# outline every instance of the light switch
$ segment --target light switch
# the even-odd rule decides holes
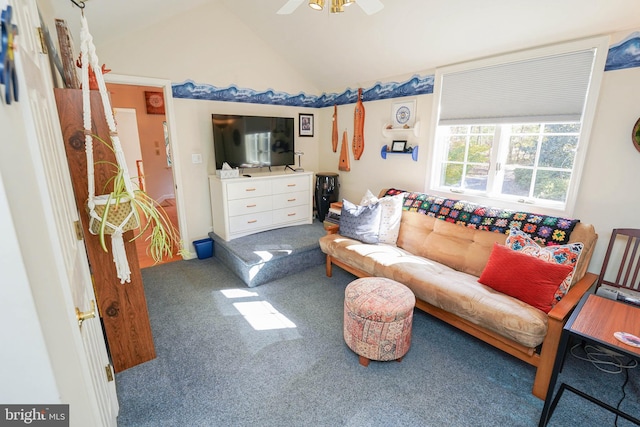
[[[201,163],[202,163],[202,155],[200,154],[192,154],[192,163],[196,164]]]

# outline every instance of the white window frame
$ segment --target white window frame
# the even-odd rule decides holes
[[[569,217],[573,214],[585,161],[603,75],[609,44],[609,36],[601,36],[507,54],[439,68],[436,70],[434,82],[434,106],[432,113],[429,140],[429,158],[430,170],[425,181],[425,187],[430,194],[457,199],[463,198],[477,203],[517,210],[534,210],[538,213]],[[455,73],[535,58],[563,54],[592,48],[596,49],[592,74],[587,93],[581,122],[582,126],[580,134],[570,183],[567,192],[566,203],[543,203],[522,198],[516,199],[502,195],[459,192],[438,185],[441,171],[442,147],[437,146],[437,132],[439,120],[441,93],[443,77],[449,73]],[[492,169],[489,174],[494,174],[496,153],[492,152]],[[502,123],[494,123],[498,126]]]

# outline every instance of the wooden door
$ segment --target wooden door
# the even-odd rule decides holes
[[[102,317],[107,340],[115,370],[119,372],[155,358],[155,353],[141,274],[134,242],[130,241],[133,236],[133,231],[126,232],[123,236],[131,273],[131,283],[121,284],[117,277],[112,255],[101,248],[98,237],[88,231],[88,217],[85,206],[88,194],[86,159],[82,117],[82,92],[78,89],[55,89],[55,95],[76,204],[81,213],[81,220],[89,261],[93,275],[98,307]],[[100,142],[94,140],[95,186],[97,192],[104,188],[111,174],[112,167],[97,162],[105,160],[115,162],[115,155]],[[92,131],[106,142],[110,139],[99,92],[91,91]]]

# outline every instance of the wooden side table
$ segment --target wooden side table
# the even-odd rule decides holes
[[[328,221],[325,219],[323,222],[324,228],[326,232],[327,230],[327,234],[337,234],[339,230],[339,224],[338,224],[334,222]],[[342,207],[342,202],[333,202],[330,204],[330,208],[332,208],[340,210]]]
[[[337,234],[339,230],[339,224],[332,223],[325,221],[323,223],[324,228],[328,235],[329,234]]]
[[[542,413],[539,422],[539,427],[546,426],[564,390],[568,390],[640,426],[640,420],[579,390],[564,383],[561,384],[555,397],[553,393],[560,369],[564,361],[569,340],[573,336],[589,343],[603,347],[636,360],[640,361],[640,348],[629,345],[621,342],[614,337],[615,332],[627,332],[640,337],[640,308],[630,305],[591,294],[585,294],[581,300],[566,324],[563,330]]]

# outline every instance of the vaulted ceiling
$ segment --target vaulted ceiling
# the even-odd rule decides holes
[[[235,14],[279,55],[296,68],[321,90],[328,91],[431,70],[436,67],[512,51],[595,35],[640,29],[640,0],[382,0],[385,9],[373,15],[366,15],[358,5],[349,6],[343,14],[329,14],[327,6],[323,12],[314,11],[304,3],[288,16],[275,14],[287,0],[87,0],[85,12],[97,45],[136,27],[140,28],[166,20],[170,24],[172,16],[189,11],[205,4],[216,3]],[[72,30],[79,11],[66,0],[37,0],[50,6],[60,18],[66,19]],[[211,24],[215,25],[216,16],[211,16]]]

